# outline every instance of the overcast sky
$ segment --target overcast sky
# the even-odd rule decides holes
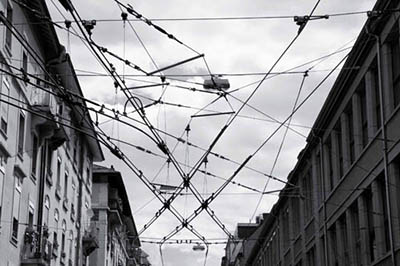
[[[203,53],[212,73],[231,74],[266,73],[297,33],[298,27],[292,18],[273,19],[198,21],[157,21],[153,22],[196,51]],[[94,41],[149,72],[197,55],[193,51],[174,41],[142,22],[135,21],[130,25],[119,21],[122,12],[113,0],[73,1],[81,17],[86,20],[98,20],[92,35]],[[279,125],[270,118],[283,121],[291,112],[303,78],[303,73],[274,76],[263,83],[249,102],[252,107],[245,107],[220,139],[213,151],[237,162],[242,162],[259,147]],[[307,15],[317,1],[311,0],[251,1],[225,0],[215,1],[153,0],[123,1],[147,18],[178,18],[284,16]],[[197,111],[216,99],[216,95],[190,91],[180,88],[168,86],[161,101],[193,107],[185,108],[168,105],[156,105],[146,110],[146,114],[154,126],[179,137],[190,123],[189,141],[203,148],[207,148],[229,118],[224,116],[190,118]],[[310,21],[298,39],[276,67],[274,73],[286,70],[352,45],[366,20],[366,14],[361,14]],[[111,77],[87,76],[89,72],[106,73],[79,38],[59,29],[59,38],[70,53],[85,96],[121,110],[126,100],[120,90],[116,92]],[[293,131],[289,130],[272,175],[284,180],[297,161],[297,155],[305,145],[305,139],[338,73],[337,71],[315,93],[294,116],[291,122]],[[248,222],[254,212],[260,195],[232,184],[210,205],[224,225],[233,233],[238,222]],[[138,231],[162,205],[157,199],[152,201],[153,195],[123,163],[104,150],[106,157],[105,166],[112,165],[123,174]],[[147,154],[120,143],[122,150],[149,179],[157,183],[177,185],[182,181],[171,164],[169,172],[165,164],[165,159]],[[258,75],[247,75],[233,76],[226,75],[230,82],[231,91],[253,83],[208,106],[199,114],[205,114],[211,111],[227,112],[240,109],[242,102],[253,92],[262,76]],[[170,84],[201,89],[200,85],[207,77],[201,76],[208,73],[205,63],[201,58],[163,73],[187,81],[188,83],[167,80]],[[169,245],[163,247],[164,266],[203,265],[205,252],[192,251],[192,245]],[[300,72],[312,68],[302,87],[299,101],[303,100],[325,76],[346,54],[347,50],[325,60],[297,68]],[[155,145],[143,134],[130,127],[103,120],[102,129],[111,136],[161,154]],[[285,132],[283,127],[249,162],[248,166],[260,172],[269,174]],[[319,15],[371,10],[375,0],[322,0],[315,13]],[[141,236],[143,240],[150,237],[160,239],[180,224],[170,213],[166,212]],[[166,137],[166,142],[178,160],[193,165],[202,154],[202,150],[182,144],[176,145],[176,140]],[[193,226],[208,239],[223,239],[227,237],[205,213],[193,221]],[[225,179],[231,176],[238,166],[234,163],[209,155],[207,170],[216,175]],[[234,180],[262,191],[267,181],[265,176],[250,169],[243,169]],[[193,182],[201,193],[211,193],[223,183],[221,179],[198,173],[193,177]],[[184,216],[190,215],[199,204],[192,195],[179,197],[173,204]],[[211,245],[206,265],[219,265],[224,252],[224,245]],[[136,91],[146,104],[160,97],[162,90],[161,86]],[[162,265],[158,245],[143,244],[144,250],[149,253],[152,265]],[[277,199],[277,194],[264,196],[256,214],[268,212]],[[138,86],[145,85],[144,81],[161,81],[155,78],[126,76],[127,86]],[[140,75],[138,71],[123,67],[121,62],[111,59],[119,74]],[[53,20],[60,21],[64,20],[51,1],[47,1]],[[266,191],[282,188],[282,184],[270,179]],[[194,237],[189,232],[184,231],[173,238],[183,239]],[[57,3],[63,15],[72,20],[69,14]],[[190,169],[182,165],[185,172]],[[146,207],[141,207],[151,201]]]

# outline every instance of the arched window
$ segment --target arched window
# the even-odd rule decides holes
[[[49,224],[49,217],[50,203],[50,199],[48,195],[45,196],[44,204],[44,208],[45,206],[43,216],[44,220],[44,224],[48,226]]]
[[[58,209],[55,209],[54,214],[54,218],[57,229],[58,228],[59,214],[59,213]]]
[[[55,209],[54,213],[54,217],[55,223],[53,235],[53,249],[54,249],[56,253],[58,249],[58,237],[57,233],[58,229],[59,213],[58,209]]]
[[[74,238],[74,234],[72,229],[70,230],[69,231],[69,239],[68,237],[69,243],[69,257],[71,261],[73,258],[73,250]]]
[[[66,225],[66,221],[64,219],[62,222],[62,228],[61,243],[61,252],[64,253],[64,258],[65,256],[65,235],[67,227]],[[63,257],[63,254],[62,255]]]

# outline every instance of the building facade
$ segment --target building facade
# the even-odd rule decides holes
[[[254,245],[258,242],[263,226],[263,222],[267,219],[269,214],[265,213],[255,218],[257,219],[255,223],[238,223],[235,231],[233,239],[229,239],[225,248],[225,255],[222,259],[221,266],[240,266],[245,265],[245,259],[253,249]]]
[[[59,42],[53,25],[45,19],[50,17],[45,1],[41,0],[20,1],[0,0],[0,17],[2,24],[0,28],[0,56],[1,60],[0,93],[0,249],[1,265],[88,265],[88,254],[98,245],[95,235],[90,226],[90,219],[93,215],[91,208],[92,182],[92,172],[93,162],[104,160],[94,128],[89,116],[85,111],[85,104],[81,100],[82,93],[69,56]]]
[[[358,38],[327,98],[307,140],[306,148],[299,154],[297,164],[288,177],[291,185],[286,185],[268,218],[263,222],[261,234],[252,250],[243,260],[243,265],[265,266],[276,265],[309,265],[400,265],[400,90],[400,29],[399,13],[400,1],[378,0]]]
[[[145,265],[141,263],[141,256],[140,242],[134,220],[132,215],[128,197],[121,174],[112,167],[108,168],[95,165],[93,173],[93,183],[92,206],[95,215],[91,218],[92,226],[98,230],[99,248],[94,251],[90,256],[90,266],[105,266],[109,265],[124,266],[128,266]]]

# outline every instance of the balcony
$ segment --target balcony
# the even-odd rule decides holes
[[[38,250],[38,241],[39,235],[37,231],[36,231],[31,227],[27,227],[25,231],[24,238],[24,243],[21,250],[21,266],[44,266],[48,265],[48,262],[45,255],[37,252]],[[43,242],[46,243],[46,241]]]
[[[32,127],[36,129],[37,132],[39,132],[41,138],[49,138],[53,149],[55,149],[60,146],[68,139],[67,134],[64,128],[58,122],[59,118],[57,113],[58,105],[55,96],[45,91],[41,90],[37,88],[33,88],[32,97],[32,109],[38,114],[33,114],[32,123]]]
[[[57,102],[55,96],[46,91],[43,90],[35,87],[36,88],[32,88],[32,105],[41,110],[50,112],[51,114],[55,116],[57,112]],[[48,88],[49,91],[52,88]]]
[[[109,209],[108,214],[110,224],[115,226],[119,226],[123,224],[123,223],[122,216],[123,218],[122,209],[123,211],[122,201],[118,194],[118,190],[114,188],[110,188],[108,196],[108,203]]]
[[[99,247],[98,242],[98,228],[92,225],[89,230],[85,231],[85,233],[82,239],[82,244],[83,252],[84,256],[89,256],[93,251]]]

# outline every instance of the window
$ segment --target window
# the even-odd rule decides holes
[[[34,179],[36,179],[37,169],[37,163],[39,143],[38,142],[38,137],[34,134],[33,133],[32,144],[32,167],[32,172],[31,174]]]
[[[58,238],[57,231],[54,231],[53,234],[53,254],[57,254],[58,250]]]
[[[370,260],[371,262],[375,260],[377,253],[377,246],[375,233],[374,220],[374,215],[373,200],[371,187],[369,187],[365,190],[364,195],[364,197],[366,205],[367,213],[367,227],[369,239],[369,243],[367,243],[370,255]]]
[[[6,27],[6,32],[5,43],[6,47],[11,54],[12,42],[12,32],[9,27]],[[9,24],[13,25],[13,9],[10,2],[8,0],[7,5],[7,11],[6,18]]]
[[[384,244],[386,253],[387,252],[388,252],[390,248],[390,238],[389,223],[389,219],[387,210],[388,210],[387,200],[386,196],[387,196],[386,192],[385,183],[385,179],[384,174],[380,174],[377,179],[378,185],[378,189],[380,194],[381,204],[380,208],[382,209],[380,217],[380,219],[383,219],[383,226],[385,243]]]
[[[91,183],[91,179],[90,170],[88,167],[86,170],[86,182],[89,187],[90,187]]]
[[[14,177],[15,186],[13,200],[12,219],[12,234],[11,236],[13,241],[16,242],[18,241],[19,218],[21,196],[22,186],[21,181],[19,177]]]
[[[73,159],[74,164],[76,164],[77,160],[78,150],[78,137],[79,136],[75,135],[74,144]]]
[[[347,118],[347,122],[348,136],[347,136],[349,148],[349,165],[350,165],[354,162],[355,158],[355,144],[354,129],[352,103],[350,100],[350,102],[346,108],[346,111],[345,111]]]
[[[300,233],[301,225],[300,205],[300,198],[298,197],[293,197],[291,201],[292,201],[292,205],[293,221],[293,236],[296,237]],[[299,190],[300,189],[296,188],[292,190],[294,195],[299,195]]]
[[[325,235],[323,235],[322,237],[321,235],[320,242],[321,249],[320,250],[320,254],[322,265],[326,264],[326,260],[327,256],[325,248]]]
[[[65,252],[65,238],[66,228],[67,230],[66,226],[66,222],[64,219],[62,223],[62,228],[61,243],[61,252]]]
[[[350,258],[349,247],[348,242],[347,231],[346,214],[343,214],[339,219],[340,232],[341,236],[342,243],[340,245],[341,250],[343,251],[344,257],[344,265],[350,265]]]
[[[325,144],[325,151],[327,172],[327,180],[329,191],[331,191],[332,190],[334,186],[333,167],[333,163],[332,148],[331,138],[329,135],[328,138]]]
[[[0,115],[1,115],[0,127],[0,131],[5,135],[7,135],[8,123],[9,104],[3,102],[1,105]],[[2,98],[6,101],[10,100],[9,99],[8,97],[10,92],[10,85],[7,77],[4,77],[3,80],[2,93],[0,97],[1,98]]]
[[[398,106],[400,102],[400,57],[399,36],[399,29],[397,25],[392,32],[394,36],[392,37],[389,43],[391,52],[391,67],[392,77],[393,91],[393,95],[394,107]]]
[[[329,240],[330,250],[329,254],[331,263],[330,265],[337,266],[339,265],[338,258],[338,254],[337,249],[338,245],[337,241],[336,230],[335,224],[334,223],[328,231],[329,235]]]
[[[362,138],[362,146],[365,147],[368,143],[369,142],[368,137],[368,127],[367,108],[366,94],[365,87],[365,81],[363,78],[362,80],[359,86],[358,85],[357,93],[359,96],[360,100],[361,118]]]
[[[58,157],[57,160],[57,174],[56,179],[57,177],[56,182],[56,196],[58,193],[58,197],[60,197],[61,187],[61,168],[62,162],[61,157]]]
[[[26,74],[27,72],[28,74],[28,57],[26,52],[24,50],[23,53],[22,64],[22,68]]]
[[[59,247],[58,240],[58,234],[57,236],[58,229],[59,213],[58,209],[55,209],[54,216],[55,226],[53,234],[53,254],[56,255],[57,255],[58,251],[58,245]]]
[[[59,214],[59,213],[58,209],[55,209],[54,214],[54,218],[56,226],[57,224],[57,230],[58,228]]]
[[[312,218],[313,214],[313,201],[314,203],[313,196],[313,187],[311,169],[309,168],[304,175],[302,180],[303,194],[305,198],[304,201],[304,221],[307,222]]]
[[[341,136],[343,132],[342,129],[341,125],[341,121],[339,120],[336,124],[334,129],[337,134],[335,138],[337,143],[337,154],[335,154],[335,158],[337,159],[338,163],[338,165],[339,179],[343,177],[344,172],[343,155],[343,142]]]
[[[65,171],[64,178],[64,198],[67,199],[68,197],[68,181],[69,175],[68,171]]]
[[[80,146],[79,161],[78,168],[79,172],[83,177],[84,172],[84,168],[85,154],[85,147],[84,143],[80,142]]]
[[[53,150],[51,149],[49,144],[47,144],[47,165],[46,163],[47,169],[47,175],[51,177],[52,175],[52,164]]]
[[[319,151],[316,156],[316,164],[315,164],[317,176],[318,188],[317,194],[318,196],[318,206],[320,206],[323,200],[324,190],[322,178],[323,177],[322,173],[321,162],[321,155]]]
[[[377,131],[382,125],[381,120],[380,100],[379,83],[379,75],[378,70],[377,59],[376,58],[372,64],[371,72],[372,70],[373,80],[374,84],[373,85],[375,97],[374,106],[374,111],[376,119],[376,127]]]
[[[4,160],[2,156],[0,154],[0,218],[1,216],[2,211],[3,195],[3,189],[5,173],[5,167],[3,165],[3,160]],[[0,219],[0,223],[1,225],[1,221]]]
[[[74,237],[73,230],[69,230],[69,239],[68,237],[69,243],[69,257],[71,261],[73,259],[72,255],[73,257],[73,243]]]
[[[354,238],[353,240],[354,242],[352,243],[355,248],[355,265],[361,265],[361,236],[359,220],[359,214],[357,202],[356,202],[351,205],[350,209],[352,226]]]
[[[284,253],[288,247],[290,243],[289,226],[289,208],[287,207],[284,211],[282,215],[282,222],[283,228],[285,228],[282,233],[283,235],[283,241]]]
[[[314,266],[316,265],[315,258],[315,247],[313,246],[307,253],[307,265],[310,266]]]
[[[25,128],[25,115],[21,112],[20,111],[19,118],[19,122],[18,139],[18,156],[22,158],[23,156],[24,150],[24,146]]]
[[[48,226],[49,224],[49,217],[50,203],[50,199],[48,195],[46,195],[44,203],[44,210],[43,217],[45,226]]]
[[[29,228],[33,228],[34,222],[34,204],[33,202],[29,200],[28,218],[28,226]]]

